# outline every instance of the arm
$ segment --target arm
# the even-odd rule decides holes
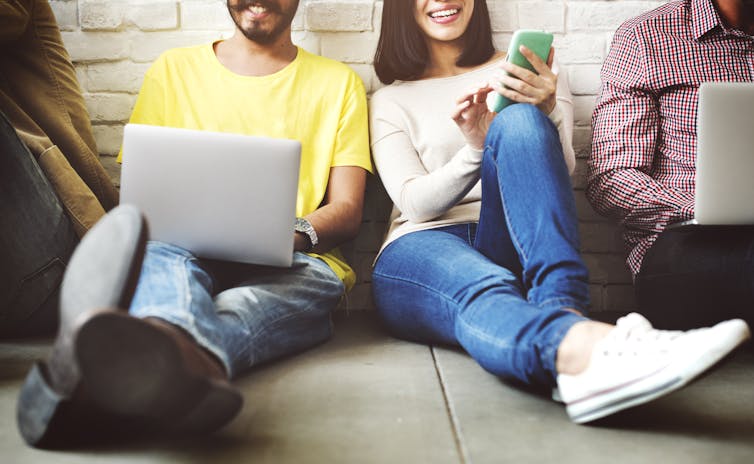
[[[27,30],[29,22],[31,18],[30,6],[25,2],[18,0],[7,0],[0,3],[0,45],[3,45],[18,38]]]
[[[322,254],[343,243],[356,237],[360,228],[366,183],[366,174],[372,169],[369,153],[369,138],[366,93],[360,78],[353,72],[349,71],[339,112],[339,122],[334,141],[334,151],[330,164],[329,175],[324,197],[320,207],[305,216],[317,233],[319,243],[311,252]],[[294,237],[294,249],[298,251],[306,251],[310,244],[309,239],[302,233],[297,232]]]
[[[379,174],[388,194],[396,206],[407,219],[415,223],[421,223],[440,216],[460,201],[479,180],[479,169],[482,157],[482,151],[473,149],[467,145],[460,149],[447,164],[432,172],[428,172],[420,158],[407,133],[394,126],[387,119],[389,115],[383,115],[373,109],[373,136],[372,155]],[[389,134],[378,138],[385,131]]]
[[[631,32],[619,31],[616,35],[612,48],[602,70],[602,90],[593,117],[593,128],[592,153],[589,163],[587,195],[594,208],[602,214],[616,218],[629,228],[658,232],[662,231],[667,223],[678,218],[690,216],[693,208],[693,195],[687,192],[667,187],[651,177],[659,136],[659,119],[657,97],[645,84],[645,64],[639,43]]]
[[[320,242],[312,251],[316,253],[324,253],[344,242],[351,240],[357,236],[362,219],[362,213],[367,171],[361,167],[353,166],[337,166],[331,168],[325,197],[324,205],[306,216],[316,231]],[[294,250],[303,251],[309,247],[309,240],[304,233],[296,232],[294,242]]]

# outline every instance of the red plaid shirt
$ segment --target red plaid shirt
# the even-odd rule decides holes
[[[706,81],[754,81],[754,37],[725,26],[711,0],[682,0],[671,2],[624,23],[615,34],[611,49],[601,70],[602,86],[593,117],[592,153],[589,163],[587,196],[594,208],[602,214],[619,219],[624,227],[624,239],[631,248],[627,262],[634,276],[638,273],[645,254],[668,223],[693,218],[695,179],[697,95],[699,85]]]

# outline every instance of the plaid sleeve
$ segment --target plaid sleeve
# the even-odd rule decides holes
[[[651,176],[660,137],[657,93],[647,84],[647,60],[633,30],[623,26],[616,34],[609,53],[601,71],[602,86],[592,119],[593,130],[592,151],[589,161],[587,196],[593,207],[602,214],[619,219],[625,227],[660,233],[667,223],[686,214],[693,205],[693,196],[687,192],[662,185]]]

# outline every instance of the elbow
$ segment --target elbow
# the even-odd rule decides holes
[[[421,223],[429,221],[435,218],[440,215],[434,212],[424,210],[417,210],[410,208],[402,209],[401,208],[401,212],[404,218],[413,223]]]

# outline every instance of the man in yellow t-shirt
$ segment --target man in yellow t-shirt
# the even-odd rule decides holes
[[[105,217],[80,245],[66,275],[61,306],[63,327],[50,361],[28,377],[19,401],[19,426],[26,441],[35,446],[47,446],[64,435],[73,441],[120,417],[139,418],[133,423],[172,430],[204,431],[217,429],[232,419],[241,407],[241,397],[228,381],[255,365],[322,343],[331,333],[330,313],[356,278],[335,247],[356,236],[361,219],[366,173],[370,170],[365,89],[357,75],[346,65],[308,53],[292,44],[290,28],[299,0],[228,0],[228,9],[237,27],[232,38],[207,45],[171,50],[160,56],[147,73],[130,121],[136,123],[297,139],[302,143],[293,267],[276,268],[198,259],[186,250],[162,242],[147,242],[140,213],[124,205]],[[97,285],[101,297],[84,296],[79,287]],[[72,410],[78,418],[74,428],[66,417]],[[82,426],[81,417],[100,418]],[[129,307],[128,314],[111,306]]]

